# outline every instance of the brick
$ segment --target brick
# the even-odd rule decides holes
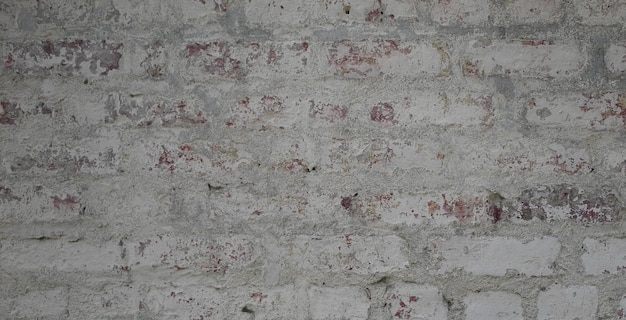
[[[619,74],[623,74],[626,70],[626,44],[611,44],[606,51],[604,59],[606,65],[609,72]]]
[[[371,274],[388,274],[406,269],[409,265],[407,254],[407,243],[397,236],[366,237],[348,234],[338,236],[298,236],[293,239],[286,237],[280,240],[283,247],[283,256],[294,257],[287,261],[298,269],[313,272],[366,275]]]
[[[187,61],[185,73],[197,79],[213,79],[242,80],[246,78],[266,78],[274,76],[289,77],[301,77],[306,75],[311,76],[310,71],[315,67],[316,63],[311,54],[314,45],[306,41],[284,42],[246,42],[234,43],[226,41],[215,41],[211,42],[196,42],[187,44],[181,52],[181,57]]]
[[[598,130],[615,129],[623,129],[626,125],[626,93],[620,92],[606,91],[608,92],[590,93],[572,93],[556,95],[540,95],[530,98],[527,105],[526,118],[530,123],[545,126],[555,126],[562,127],[566,126],[581,127]]]
[[[346,40],[328,44],[328,65],[334,75],[346,78],[366,78],[384,76],[414,77],[422,75],[429,76],[444,75],[449,67],[449,56],[444,47],[426,43],[415,43],[393,40],[363,41],[355,41]]]
[[[588,25],[619,25],[623,24],[623,18],[626,13],[626,3],[621,0],[594,0],[590,1],[577,1],[573,3],[575,11],[574,21]]]
[[[464,298],[463,302],[465,305],[465,320],[523,320],[522,300],[520,296],[518,295],[505,292],[482,292],[480,293],[474,293],[470,294]]]
[[[596,287],[583,285],[577,286],[571,286],[567,287],[559,285],[555,285],[539,293],[537,304],[538,310],[537,320],[559,319],[566,320],[589,320],[596,319],[596,314],[598,306],[598,291]]]
[[[580,47],[575,43],[557,42],[550,40],[526,40],[514,41],[484,40],[484,41],[471,41],[461,66],[464,75],[468,77],[479,77],[497,75],[551,79],[564,79],[574,76],[581,71],[585,63],[585,56]]]
[[[266,30],[279,27],[290,26],[297,28],[306,25],[314,28],[330,24],[337,25],[343,23],[359,24],[376,23],[390,23],[398,19],[416,18],[417,14],[415,6],[408,1],[396,0],[391,0],[376,2],[356,2],[328,1],[313,2],[301,0],[297,1],[266,1],[251,2],[245,6],[245,13],[248,23],[252,26],[260,27]]]
[[[89,3],[85,3],[84,1],[76,0],[65,1],[59,0],[46,0],[38,2],[32,7],[29,9],[34,11],[34,18],[37,23],[36,27],[40,30],[44,30],[53,26],[70,28],[73,27],[84,27],[93,23],[94,15],[92,15],[93,6]]]
[[[223,41],[189,43],[182,52],[182,58],[188,62],[185,67],[186,73],[196,79],[223,79],[235,81],[250,78],[267,78],[273,76],[317,79],[320,77],[332,75],[343,78],[366,78],[388,76],[413,77],[417,75],[430,76],[447,75],[449,67],[449,55],[445,46],[423,42],[408,42],[392,39],[364,40],[358,41],[346,40],[331,42],[309,42],[305,41],[287,42],[256,42],[234,43]]]
[[[227,319],[225,307],[224,295],[213,288],[203,287],[196,287],[192,285],[186,285],[182,287],[175,287],[155,288],[150,290],[140,301],[138,307],[140,316],[153,319],[169,319],[173,318],[196,319]]]
[[[596,239],[586,238],[583,242],[585,250],[584,254],[582,256],[582,261],[585,273],[593,275],[610,274],[626,274],[626,251],[626,240],[620,239]]]
[[[515,218],[523,220],[531,220],[535,218],[542,220],[562,220],[566,219],[588,223],[599,223],[615,221],[621,214],[621,210],[618,204],[615,192],[611,190],[583,190],[573,185],[561,184],[563,185],[545,186],[540,186],[522,191],[520,195],[514,202],[505,205],[505,211],[511,210],[515,212]]]
[[[136,127],[144,128],[157,127],[202,127],[208,125],[210,119],[200,101],[186,95],[188,99],[183,95],[177,95],[177,97],[169,96],[159,93],[154,93],[150,92],[134,95],[125,93],[111,93],[98,103],[104,106],[105,115],[102,120],[108,123],[120,123]]]
[[[63,287],[47,290],[31,291],[16,298],[15,304],[11,314],[11,318],[18,319],[38,319],[42,318],[51,319],[60,319],[69,316],[68,304],[69,302],[68,288],[61,288]]]
[[[490,10],[489,3],[487,2],[475,0],[468,1],[452,0],[437,0],[432,6],[430,13],[433,21],[443,26],[462,26],[483,25],[487,24]]]
[[[365,290],[358,287],[311,287],[308,291],[310,314],[311,319],[317,320],[352,319],[363,319],[367,318],[370,302]]]
[[[443,258],[440,268],[434,274],[441,274],[461,268],[465,272],[480,275],[504,276],[508,271],[516,272],[529,276],[544,276],[553,274],[552,265],[555,261],[560,251],[560,243],[556,238],[548,237],[539,238],[526,243],[514,239],[502,237],[482,238],[455,237],[448,240],[442,240],[432,241],[430,247],[437,255]]]
[[[232,294],[227,297],[232,310],[238,313],[245,312],[254,314],[255,319],[276,319],[288,316],[298,319],[302,318],[306,312],[306,303],[298,300],[299,296],[297,290],[292,286],[284,286],[286,287],[264,288],[246,288],[243,290],[233,290]]]
[[[491,207],[484,195],[474,196],[447,194],[407,194],[396,191],[370,195],[361,193],[357,196],[347,195],[341,198],[341,204],[348,215],[360,218],[366,221],[382,221],[392,224],[422,224],[426,223],[447,224],[457,221],[464,223],[483,222],[489,220],[488,214]]]
[[[444,126],[479,126],[487,129],[494,124],[496,111],[501,105],[500,99],[488,93],[476,93],[451,90],[438,92],[429,90],[415,92],[404,96],[396,97],[392,100],[380,102],[380,97],[376,97],[379,102],[366,102],[371,108],[369,112],[369,119],[374,124],[409,126],[428,124]]]
[[[129,253],[129,263],[135,269],[141,268],[150,270],[155,267],[177,271],[185,270],[197,273],[218,274],[234,273],[255,263],[260,257],[259,247],[253,237],[244,236],[216,237],[212,238],[196,237],[181,237],[173,235],[159,235],[135,243]]]
[[[44,76],[52,74],[66,76],[79,76],[98,77],[107,75],[119,69],[122,56],[123,43],[100,41],[102,42],[82,39],[76,39],[69,41],[49,41],[17,43],[4,43],[1,50],[2,55],[5,59],[5,67],[2,73],[10,73],[34,76]]]
[[[70,289],[69,298],[69,314],[75,318],[86,319],[125,318],[131,318],[139,313],[140,300],[143,293],[142,290],[132,285],[109,284],[99,288],[85,288],[79,287]]]
[[[56,222],[67,221],[75,221],[82,218],[85,213],[85,205],[84,194],[79,186],[60,183],[56,184],[31,184],[23,183],[16,185],[8,185],[0,186],[0,201],[2,204],[2,209],[0,212],[0,218],[6,222],[20,222],[24,223],[40,221]]]
[[[146,30],[143,28],[154,26],[165,22],[164,17],[166,17],[168,12],[162,2],[155,0],[142,1],[134,0],[129,1],[113,0],[109,2],[96,2],[94,5],[94,12],[98,12],[101,14],[95,18],[100,19],[104,18],[101,24],[106,25],[112,25],[118,28],[129,29]]]
[[[104,132],[99,136],[95,131],[91,137],[86,137],[76,141],[66,139],[64,143],[37,145],[30,147],[27,154],[25,148],[19,150],[17,154],[12,154],[13,158],[8,164],[12,173],[25,176],[30,175],[45,176],[68,175],[80,173],[96,176],[116,173],[120,163],[119,155],[121,151],[121,143],[120,138],[115,132]]]
[[[125,274],[132,269],[124,261],[122,248],[115,243],[90,244],[85,241],[70,242],[42,237],[37,239],[19,240],[4,240],[0,249],[0,255],[4,256],[0,261],[0,269],[8,271],[38,271],[44,269],[61,272],[100,273]]]
[[[386,302],[389,306],[390,315],[395,319],[422,319],[443,320],[447,320],[447,313],[448,309],[444,302],[442,295],[436,287],[411,284],[406,283],[395,285],[386,291]]]
[[[502,23],[530,24],[533,23],[557,23],[563,14],[562,0],[533,0],[529,1],[519,0],[514,0],[516,1],[506,2],[504,10],[505,18]]]

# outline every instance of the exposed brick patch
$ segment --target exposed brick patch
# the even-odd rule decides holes
[[[118,70],[120,66],[122,43],[108,43],[104,40],[100,42],[78,39],[70,41],[44,41],[38,44],[34,43],[13,43],[5,61],[5,68],[10,69],[14,72],[19,74],[46,75],[55,73],[67,76],[80,75],[108,75],[111,71]]]

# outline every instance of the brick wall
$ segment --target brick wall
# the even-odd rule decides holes
[[[477,319],[626,319],[626,240],[623,191],[626,186],[626,2],[622,0],[434,0],[195,0],[161,1],[30,0],[0,2],[0,151],[0,319]]]

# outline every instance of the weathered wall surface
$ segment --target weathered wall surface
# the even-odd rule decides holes
[[[129,0],[44,0],[0,2],[0,106],[0,318],[7,319],[524,319],[626,319],[626,235],[624,209],[626,173],[626,2],[622,0],[439,0],[364,0],[345,2],[334,0]]]

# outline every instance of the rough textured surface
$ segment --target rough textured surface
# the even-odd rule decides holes
[[[626,181],[626,3],[622,0],[351,0],[108,0],[26,0],[0,2],[0,315],[6,319],[431,319],[626,319],[626,242],[624,203]]]

